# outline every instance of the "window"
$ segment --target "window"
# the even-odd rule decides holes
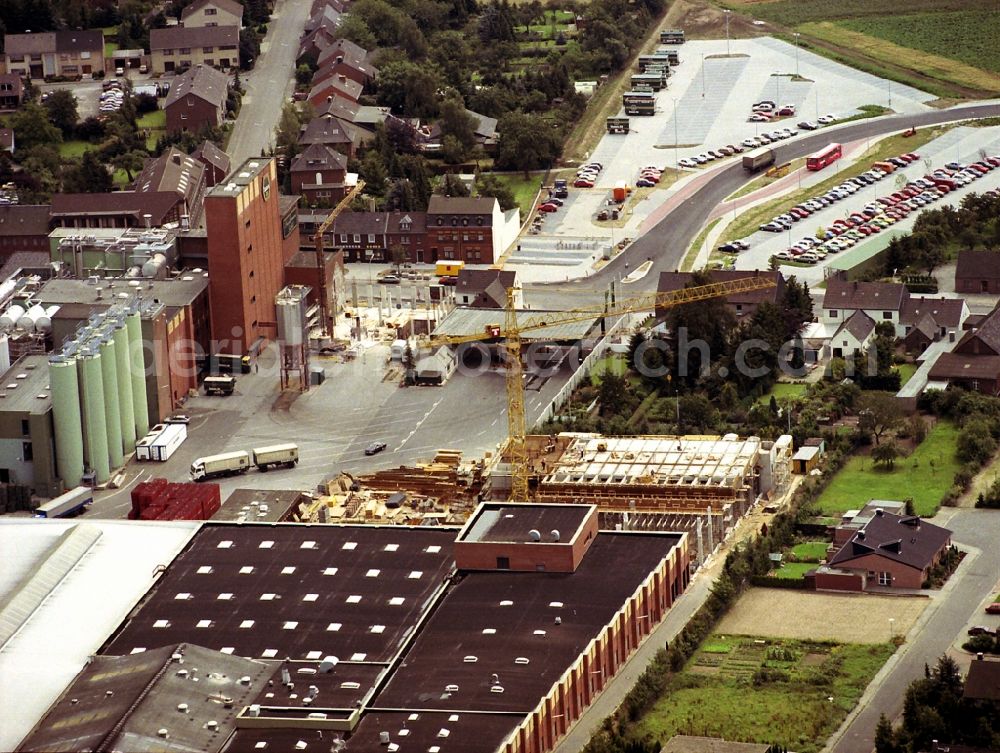
[[[401,245],[406,245],[410,244],[410,238],[407,236],[402,236],[399,240]]]
[[[360,234],[354,234],[353,237],[353,242],[355,243],[359,243],[361,242],[361,238]]]
[[[368,234],[367,237],[367,242],[370,243],[375,243],[375,235],[373,234]]]
[[[829,310],[828,315],[831,318],[837,318],[838,316],[838,311],[836,310]]]
[[[496,557],[497,567],[498,570],[510,570],[510,562],[509,557]]]
[[[179,50],[180,54],[190,54],[191,50],[190,48],[180,48]]]
[[[217,9],[213,8],[206,8],[205,11],[205,15],[208,16],[213,16],[217,14]]]
[[[883,571],[878,573],[878,584],[881,586],[890,586],[892,581],[892,573]]]
[[[26,419],[21,419],[21,432],[23,436],[27,436],[30,434],[30,430],[29,421]]]
[[[24,461],[33,461],[33,446],[30,441],[22,442],[23,458]]]
[[[213,53],[214,51],[214,47],[210,46],[203,48],[203,52],[206,53]]]
[[[161,51],[165,55],[172,55],[174,54],[174,50],[169,48],[166,48]]]
[[[340,242],[343,243],[347,243],[348,241],[348,235],[346,234],[340,234]]]
[[[884,320],[888,320],[892,318],[892,312],[890,311],[882,311],[882,316]]]

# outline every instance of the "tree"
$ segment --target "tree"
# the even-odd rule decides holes
[[[135,174],[142,170],[146,159],[148,158],[148,153],[136,150],[132,150],[118,155],[111,160],[111,164],[117,169],[123,170],[126,174],[129,183],[133,182]]]
[[[646,335],[641,325],[637,325],[629,341],[627,355],[627,366],[633,370],[637,370],[639,358],[639,350],[646,341]]]
[[[445,196],[456,197],[468,197],[470,193],[467,185],[463,182],[459,176],[453,173],[447,173],[442,177],[441,187],[441,191]]]
[[[62,143],[62,132],[49,121],[47,110],[36,103],[28,103],[23,105],[9,117],[9,123],[16,135],[18,152],[30,149],[35,146],[41,146]]]
[[[871,434],[877,446],[883,435],[899,426],[903,418],[903,411],[898,401],[893,394],[887,392],[872,391],[862,394],[858,401],[858,430]]]
[[[409,260],[406,248],[400,244],[392,244],[388,249],[391,262],[395,267],[398,274],[401,266]]]
[[[597,398],[601,415],[617,415],[623,410],[627,403],[627,382],[623,376],[613,373],[610,369],[606,369],[602,375]]]
[[[52,124],[60,130],[64,137],[70,137],[79,119],[77,108],[77,100],[69,89],[59,89],[50,93],[43,105]]]
[[[513,111],[503,116],[498,123],[499,138],[496,151],[495,168],[524,171],[526,178],[530,170],[549,168],[561,152],[561,140],[558,132],[548,123],[540,117]]]
[[[484,197],[492,197],[497,199],[500,206],[501,210],[506,211],[519,206],[513,192],[507,183],[503,182],[498,176],[491,173],[479,173],[476,178],[475,184],[477,195]]]
[[[478,123],[477,119],[466,110],[464,103],[461,99],[453,97],[445,100],[441,105],[439,125],[443,136],[451,136],[455,138],[466,152],[472,149],[475,144],[476,136],[475,130]]]
[[[467,150],[458,139],[451,135],[446,135],[442,137],[441,148],[441,157],[446,164],[452,165],[456,165],[464,161],[466,157]]]
[[[965,422],[957,437],[956,446],[956,456],[963,462],[979,465],[985,462],[993,455],[997,448],[997,441],[992,434],[990,423],[984,418],[974,418]]]
[[[65,190],[70,193],[107,193],[113,189],[113,182],[111,176],[94,151],[85,152],[79,165],[72,168],[68,171],[64,179]]]
[[[876,446],[872,451],[871,456],[874,464],[881,465],[887,470],[891,471],[894,467],[894,462],[901,454],[899,448],[893,440]]]
[[[304,107],[301,111],[293,102],[286,102],[283,106],[277,127],[275,131],[275,146],[291,160],[298,154],[298,142],[302,126],[309,122],[312,114],[311,109],[307,111]]]
[[[874,740],[876,753],[902,753],[901,747],[896,742],[891,723],[884,713],[880,715],[875,731]]]

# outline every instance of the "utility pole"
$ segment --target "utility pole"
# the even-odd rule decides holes
[[[798,54],[800,33],[796,32],[793,35],[795,39],[795,69],[796,77],[799,77],[799,59]]]
[[[674,122],[675,141],[674,146],[675,167],[679,171],[678,141],[677,109],[676,108],[677,102],[676,98],[671,98],[673,105],[672,118]]]
[[[726,52],[727,58],[730,54],[730,46],[729,23],[731,11],[728,9],[724,9],[725,18],[726,24]]]

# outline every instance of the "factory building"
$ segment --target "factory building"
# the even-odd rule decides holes
[[[21,484],[29,487],[34,494],[45,497],[55,496],[63,491],[57,477],[54,449],[54,430],[52,414],[52,401],[47,358],[43,355],[28,355],[19,359],[0,376],[0,484]]]
[[[62,273],[80,279],[96,276],[101,278],[164,279],[177,262],[176,237],[174,231],[161,229],[116,228],[92,228],[88,229],[56,228],[49,235],[51,260]]]
[[[599,532],[594,505],[517,505],[485,503],[478,508],[464,528],[307,525],[284,523],[205,524],[177,557],[169,557],[145,594],[133,591],[128,605],[115,607],[121,621],[84,668],[85,652],[76,652],[63,685],[46,676],[36,683],[46,694],[31,706],[31,719],[20,719],[14,750],[59,750],[98,740],[113,747],[180,747],[212,753],[257,753],[261,751],[439,751],[443,753],[548,753],[661,621],[688,583],[687,537],[683,534]],[[20,626],[22,652],[30,649],[34,636],[45,639],[44,618],[29,614]],[[79,635],[72,642],[93,646],[96,635]],[[227,708],[211,702],[213,690],[226,699]],[[0,661],[17,662],[16,651]]]

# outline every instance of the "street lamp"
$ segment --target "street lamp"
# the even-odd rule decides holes
[[[781,107],[780,100],[780,74],[775,74],[776,84],[776,100],[775,105],[778,109]]]
[[[702,77],[703,89],[702,96],[704,99],[706,92],[706,73],[705,68],[706,60],[705,55],[706,54],[702,53]]]
[[[674,124],[675,139],[674,146],[675,167],[679,172],[678,139],[677,110],[676,109],[677,99],[672,97],[671,100],[673,104],[672,117]]]
[[[793,35],[795,39],[795,62],[796,68],[795,70],[797,78],[799,75],[799,62],[798,57],[799,41],[800,33],[796,32]]]
[[[730,13],[732,12],[728,9],[724,9],[725,18],[726,38],[726,52],[727,58],[730,54],[730,46],[729,25]]]

